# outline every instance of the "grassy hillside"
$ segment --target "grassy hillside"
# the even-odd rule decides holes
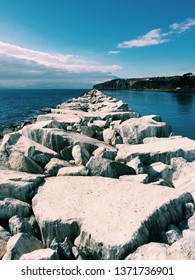
[[[94,88],[102,90],[128,90],[126,89],[132,90],[145,91],[150,90],[171,91],[195,91],[195,76],[191,73],[187,73],[182,76],[157,77],[143,78],[118,79],[116,79],[98,84],[94,85]]]

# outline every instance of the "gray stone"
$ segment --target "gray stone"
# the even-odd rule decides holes
[[[182,170],[190,164],[185,160],[185,159],[181,157],[176,157],[178,158],[172,158],[171,160],[171,164],[170,162],[173,172],[173,180],[177,180],[181,175],[182,174]]]
[[[67,260],[74,260],[75,258],[73,254],[72,249],[73,245],[70,239],[66,237],[63,242],[57,242],[56,239],[53,240],[50,246],[50,248],[51,248],[57,252],[58,252],[58,254],[60,258],[60,259]]]
[[[96,120],[92,123],[95,125],[103,129],[108,127],[109,125],[108,121],[102,120]]]
[[[173,180],[173,183],[176,189],[185,191],[189,191],[195,199],[195,171],[194,166],[195,168],[195,161],[191,162],[193,163],[190,163],[186,166],[182,168],[180,175],[176,180]]]
[[[128,110],[130,111],[118,112],[109,112],[103,113],[105,112],[101,112],[101,119],[104,120],[110,120],[110,122],[119,120],[123,122],[131,118],[139,118],[140,115],[137,113],[133,111],[132,111]]]
[[[81,145],[75,145],[72,150],[72,155],[75,161],[75,164],[78,165],[86,165],[86,164],[90,158],[90,154],[86,148],[84,144],[79,144]]]
[[[13,151],[20,152],[31,159],[37,163],[42,167],[43,167],[49,162],[51,158],[60,158],[59,154],[48,148],[47,148],[40,144],[24,136],[23,136],[19,133],[13,133],[15,134],[6,135],[3,145],[0,150],[5,153],[6,151],[5,160],[6,161],[8,161],[9,157],[9,156]]]
[[[72,251],[74,256],[76,260],[87,260],[87,257],[75,246],[73,246]]]
[[[195,207],[194,203],[186,203],[185,206],[186,211],[185,212],[185,219],[187,220],[193,215],[195,211]]]
[[[193,214],[188,220],[188,224],[187,222],[189,230],[194,231],[195,233],[195,214]]]
[[[149,243],[141,246],[133,253],[128,255],[125,260],[167,260],[168,250],[169,246],[165,244],[159,243],[151,242]]]
[[[116,150],[110,151],[112,150],[106,150],[106,148],[104,147],[100,147],[96,149],[93,153],[93,154],[95,157],[99,157],[100,155],[100,157],[112,160],[115,160],[116,154],[117,156],[117,152]]]
[[[93,137],[94,136],[96,132],[94,127],[90,126],[81,126],[80,129],[81,129],[81,133],[90,137]]]
[[[161,236],[163,242],[169,245],[171,245],[175,242],[182,238],[182,234],[181,232],[176,226],[172,225],[170,227],[169,225],[168,231],[162,233]]]
[[[69,145],[71,146],[64,147],[60,152],[60,154],[64,160],[68,161],[73,160],[72,152],[73,146],[73,145]]]
[[[119,133],[123,139],[123,143],[128,144],[136,144],[143,143],[143,139],[147,137],[155,137],[153,136],[160,137],[169,137],[172,131],[171,126],[167,125],[167,124],[156,119],[156,116],[150,115],[152,116],[146,116],[139,118],[132,118],[122,123],[119,127]]]
[[[53,158],[52,158],[49,163],[45,166],[45,169],[50,176],[56,176],[60,168],[65,167],[71,167],[71,164],[68,162],[64,160]]]
[[[22,153],[26,156],[30,158],[36,162],[36,163],[42,167],[43,167],[48,163],[51,158],[58,158],[59,156],[57,153],[50,149],[43,146],[24,136],[21,136],[15,145],[11,147],[10,154],[12,150],[13,151],[17,151]]]
[[[135,252],[129,255],[126,259],[127,260],[194,260],[195,258],[195,240],[194,236],[190,237],[182,238],[180,240],[174,243],[170,246],[169,246],[165,244],[157,243],[153,243],[153,242],[139,247]]]
[[[39,237],[39,233],[37,232],[37,228],[33,227],[33,226],[30,222],[28,217],[28,219],[23,217],[15,216],[13,216],[13,217],[9,219],[9,230],[12,235],[14,235],[18,233],[26,233],[30,235],[32,235],[36,237]]]
[[[151,185],[160,186],[162,186],[171,188],[175,188],[175,186],[171,183],[173,182],[166,181],[161,178],[156,181],[148,183]]]
[[[133,168],[135,170],[136,174],[141,174],[145,173],[145,168],[140,158],[138,157],[136,157],[131,160],[132,161],[127,162],[127,164],[128,166]]]
[[[59,260],[59,257],[55,251],[49,248],[45,248],[47,249],[39,249],[35,250],[32,252],[24,254],[20,257],[20,260]]]
[[[149,175],[150,181],[152,182],[159,181],[157,180],[162,179],[167,182],[172,182],[172,173],[173,175],[172,169],[168,165],[161,162],[156,162],[152,164],[146,169],[146,170]]]
[[[6,246],[8,241],[11,237],[10,233],[7,231],[1,226],[0,227],[0,261],[6,252]]]
[[[26,203],[13,198],[6,198],[2,201],[0,201],[0,221],[3,221],[8,220],[12,217],[16,215],[20,216],[21,217],[25,217],[29,216],[31,211],[31,207],[30,205]]]
[[[114,145],[115,143],[116,135],[116,131],[110,127],[110,128],[105,129],[103,132],[103,138],[104,142],[110,145]]]
[[[89,161],[86,165],[86,166],[89,171],[89,175],[94,176],[98,176],[115,178],[119,178],[120,176],[125,175],[135,174],[135,173],[134,169],[124,164],[110,160],[100,157],[91,157]]]
[[[36,239],[35,237],[22,233],[18,233],[10,238],[7,244],[7,249],[6,253],[3,258],[3,260],[19,260],[20,258],[23,254],[31,252],[38,249],[43,249],[43,245],[40,240]]]
[[[60,168],[57,174],[57,176],[87,176],[88,174],[88,170],[83,166],[74,166],[72,167],[66,167]]]
[[[9,170],[2,170],[4,171],[0,171],[1,175],[0,182],[0,200],[2,200],[5,198],[10,197],[18,199],[25,202],[29,202],[34,195],[35,192],[37,188],[44,180],[44,176],[42,175],[29,174],[24,172],[20,172]]]
[[[28,157],[21,153],[14,151],[16,152],[12,152],[9,158],[9,160],[10,168],[14,170],[24,172],[38,174],[43,174],[44,172],[42,168],[34,161]]]
[[[189,237],[185,237],[174,243],[173,243],[169,249],[169,259],[176,260],[194,260],[195,258],[195,238],[194,234]]]
[[[44,243],[49,247],[54,237],[58,242],[62,242],[68,236],[81,252],[88,255],[96,255],[103,259],[123,259],[129,254],[134,251],[140,246],[158,237],[162,231],[165,231],[170,224],[178,224],[183,218],[185,203],[193,202],[192,196],[188,193],[182,193],[178,192],[174,189],[133,183],[109,178],[93,177],[62,177],[48,178],[45,184],[39,189],[38,193],[33,199],[33,211],[40,227]]]

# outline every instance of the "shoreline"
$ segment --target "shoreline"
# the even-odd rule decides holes
[[[1,169],[0,188],[0,237],[4,244],[0,252],[0,259],[6,260],[19,259],[24,260],[34,259],[38,260],[45,259],[88,259],[151,259],[155,250],[155,259],[195,259],[195,248],[187,246],[192,240],[194,235],[195,207],[195,141],[185,137],[172,135],[172,128],[162,120],[160,116],[152,115],[141,116],[122,101],[107,95],[98,90],[90,90],[82,95],[72,99],[43,114],[37,116],[35,122],[25,125],[15,132],[6,134],[3,139],[0,148],[0,165]],[[155,247],[151,256],[151,246]]]
[[[118,88],[119,89],[115,88],[102,88],[98,90],[105,91],[103,90],[110,91],[119,91],[119,90],[123,91],[124,90],[129,91],[133,91],[137,92],[135,91],[144,92],[162,92],[179,93],[188,94],[195,93],[195,89],[184,90],[168,89],[147,89],[149,90],[145,89],[146,90],[140,89],[124,89],[126,88],[122,89]]]

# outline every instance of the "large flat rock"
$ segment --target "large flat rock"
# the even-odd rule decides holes
[[[188,138],[181,138],[171,139],[167,138],[160,141],[155,142],[151,143],[134,145],[123,144],[117,145],[118,151],[116,159],[118,161],[127,163],[138,155],[144,164],[149,165],[154,162],[162,162],[168,164],[170,164],[171,159],[175,157],[184,157],[187,161],[191,161],[195,160],[195,141]]]
[[[132,183],[116,179],[97,177],[60,177],[56,178],[48,178],[43,186],[39,189],[38,193],[33,199],[32,207],[36,218],[40,227],[43,241],[48,248],[55,237],[58,242],[63,242],[65,237],[69,237],[78,247],[83,252],[102,259],[123,259],[130,253],[134,251],[141,245],[158,238],[161,232],[165,230],[169,224],[176,224],[183,219],[184,204],[188,202],[193,202],[192,196],[188,193],[183,193],[173,189],[160,186]]]

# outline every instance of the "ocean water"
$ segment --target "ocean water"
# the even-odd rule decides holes
[[[54,107],[55,107],[59,104],[65,102],[74,97],[76,97],[88,91],[87,89],[74,89],[66,90],[62,89],[54,90],[47,89],[43,90],[34,89],[21,89],[23,90],[15,89],[0,89],[0,131],[10,126],[14,125],[18,125],[23,122],[34,119],[32,118],[41,113],[42,112],[39,110]]]
[[[141,116],[145,115],[154,114],[161,116],[164,122],[172,126],[173,132],[177,135],[182,135],[190,138],[195,140],[195,93],[187,93],[155,92],[144,92],[124,90],[117,91],[103,91],[107,94],[118,99],[122,100],[128,104],[130,108],[141,114]]]
[[[143,92],[124,90],[117,91],[104,91],[106,94],[126,102],[129,106],[131,108],[142,115],[156,114],[162,117],[163,121],[171,125],[173,130],[176,135],[181,135],[186,136],[192,139],[195,139],[195,94],[191,93],[152,92]],[[72,98],[80,95],[88,91],[87,89],[53,90],[16,90],[0,89],[0,131],[12,125],[18,125],[23,122],[30,120],[37,115],[43,113],[39,110],[46,108],[56,107],[57,105],[67,101]]]

